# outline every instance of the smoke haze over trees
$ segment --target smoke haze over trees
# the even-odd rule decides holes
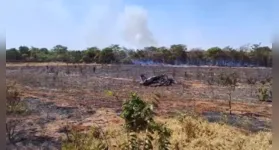
[[[186,45],[180,44],[175,44],[168,47],[157,47],[151,46],[140,49],[130,49],[116,45],[112,45],[101,49],[97,47],[91,47],[84,50],[69,50],[66,46],[60,45],[55,45],[52,49],[22,46],[15,48],[6,49],[6,62],[55,62],[78,63],[84,62],[85,63],[93,63],[116,64],[167,64],[180,65],[184,64],[191,65],[205,65],[228,66],[253,66],[272,67],[272,51],[270,47],[266,46],[262,46],[259,44],[254,44],[251,46],[246,46],[235,49],[229,46],[223,48],[217,47],[213,47],[205,50],[197,48],[192,49],[188,49]]]

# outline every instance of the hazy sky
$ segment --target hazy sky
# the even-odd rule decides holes
[[[263,45],[271,45],[272,34],[274,30],[273,23],[275,25],[273,17],[275,13],[274,7],[279,4],[276,0],[11,0],[7,1],[1,0],[4,4],[5,8],[0,10],[1,17],[4,17],[6,29],[6,40],[7,48],[16,47],[21,45],[51,48],[58,44],[64,45],[71,49],[83,49],[93,46],[103,47],[112,44],[118,44],[133,48],[153,45],[156,46],[168,46],[172,44],[184,44],[191,48],[196,47],[207,48],[213,46],[218,46],[223,47],[228,45],[236,47],[249,43],[257,43],[262,42]]]

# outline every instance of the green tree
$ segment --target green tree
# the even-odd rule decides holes
[[[95,62],[99,62],[100,50],[96,47],[89,47],[91,48],[87,48],[87,51],[86,49],[82,58],[82,61],[88,63]]]
[[[211,47],[213,48],[209,48],[206,53],[207,58],[211,61],[212,61],[212,62],[215,66],[217,61],[219,57],[219,56],[222,51],[222,49],[218,47]]]
[[[77,63],[82,62],[83,55],[81,51],[79,50],[73,50],[75,51],[70,51],[68,52],[70,59],[69,57],[69,62],[72,63]]]
[[[19,49],[20,54],[22,58],[24,61],[28,60],[28,59],[30,56],[30,52],[28,47],[26,46],[20,46]]]
[[[6,61],[19,61],[21,59],[21,55],[17,49],[13,48],[9,49],[6,51]]]
[[[39,55],[40,51],[40,49],[35,47],[31,47],[30,50],[30,59],[31,61],[35,61],[35,62],[39,60],[40,53]]]
[[[20,46],[19,49],[19,51],[21,55],[25,54],[29,55],[30,53],[29,48],[26,46]]]
[[[187,57],[188,63],[192,64],[199,65],[205,60],[205,54],[204,50],[198,48],[194,48],[187,52]]]
[[[207,64],[220,65],[220,63],[237,63],[241,65],[254,65],[270,67],[272,66],[272,51],[270,47],[266,46],[262,46],[259,44],[254,44],[251,46],[242,46],[237,49],[235,49],[229,46],[225,47],[222,49],[218,47],[212,47],[207,50],[197,49],[192,49],[191,51],[187,51],[186,45],[180,44],[175,44],[170,46],[170,48],[164,47],[157,47],[151,46],[140,49],[135,50],[122,47],[116,44],[114,44],[102,49],[102,50],[96,47],[90,47],[85,50],[71,52],[75,50],[68,50],[67,46],[58,45],[54,46],[50,51],[46,48],[39,48],[33,47],[21,46],[17,49],[12,49],[6,50],[7,61],[38,61],[42,62],[49,61],[75,62],[98,63],[132,63],[132,60],[151,61],[169,64],[182,64],[187,63],[197,65],[203,64]]]
[[[40,48],[40,51],[39,49],[40,53],[45,54],[49,54],[49,50],[46,48]]]
[[[52,51],[59,55],[60,54],[66,54],[68,52],[68,48],[65,46],[59,45],[55,45],[57,46],[54,46],[52,50],[54,50]]]
[[[119,63],[124,61],[122,60],[128,61],[124,59],[128,56],[127,55],[126,49],[122,47],[122,48],[118,45],[112,45],[109,47],[113,50],[113,54],[115,59],[115,63]]]
[[[52,51],[53,51],[55,56],[55,60],[58,61],[67,62],[68,60],[68,56],[69,58],[68,53],[68,48],[65,46],[59,45],[57,45],[53,47]]]
[[[172,64],[174,63],[175,58],[172,54],[171,51],[170,51],[165,47],[161,47],[158,49],[162,52],[163,58],[163,63]]]
[[[176,61],[181,62],[185,62],[187,57],[186,54],[187,49],[186,45],[180,44],[174,44],[176,45],[171,45],[170,50]]]
[[[100,53],[99,62],[102,63],[108,64],[114,62],[115,62],[115,58],[114,56],[113,49],[111,47],[107,47],[103,49]]]
[[[271,54],[272,50],[268,47],[267,46],[263,46],[263,47],[258,46],[255,48],[253,48],[252,52],[252,56],[255,63],[256,61],[257,65],[264,66],[269,66],[267,65],[271,63],[271,56],[272,56]]]

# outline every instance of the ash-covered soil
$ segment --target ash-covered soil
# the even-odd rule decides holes
[[[119,112],[112,111],[107,110],[99,111],[96,108],[96,111],[91,109],[89,110],[83,106],[79,107],[71,106],[59,106],[52,102],[45,102],[39,99],[31,98],[27,98],[22,101],[26,104],[28,110],[28,114],[24,116],[15,116],[9,119],[16,118],[20,120],[20,125],[17,126],[16,131],[17,136],[13,144],[7,141],[7,149],[61,149],[61,140],[62,139],[58,138],[66,135],[62,132],[63,127],[70,124],[73,125],[79,125],[82,127],[87,127],[91,125],[98,125],[103,127],[110,123],[117,125],[123,123],[119,117]],[[229,124],[233,126],[242,128],[253,132],[264,131],[271,131],[271,119],[250,115],[240,115],[236,114],[230,115],[226,115],[227,118],[224,123]],[[203,112],[201,115],[210,122],[220,122],[224,121],[224,114],[217,112],[213,112],[209,111],[207,112]]]
[[[60,137],[66,136],[64,132],[63,133],[63,128],[69,125],[74,125],[88,127],[86,126],[95,125],[104,126],[110,122],[108,121],[114,121],[114,118],[118,115],[114,112],[110,112],[106,110],[96,112],[95,110],[89,109],[85,107],[65,106],[59,106],[53,102],[46,102],[36,98],[26,98],[22,101],[27,107],[28,112],[24,115],[16,116],[8,116],[7,121],[15,119],[19,122],[16,127],[16,138],[11,142],[7,140],[7,149],[61,149],[61,141]]]
[[[199,113],[211,122],[222,122],[254,132],[264,130],[271,131],[271,104],[258,101],[257,92],[259,85],[250,86],[245,82],[248,76],[255,76],[259,81],[271,75],[271,69],[243,68],[213,68],[214,73],[237,71],[241,77],[238,86],[232,95],[233,99],[233,115],[225,115],[228,111],[228,92],[226,88],[215,85],[210,87],[207,83],[206,78],[208,72],[208,68],[187,67],[181,68],[177,67],[135,66],[128,65],[98,66],[95,73],[92,66],[71,65],[69,66],[32,66],[10,67],[6,67],[6,80],[16,81],[20,85],[23,97],[23,102],[27,105],[28,111],[27,115],[13,116],[8,116],[7,120],[16,118],[20,120],[20,125],[16,127],[17,135],[14,144],[7,142],[7,149],[60,149],[61,143],[60,137],[65,134],[61,132],[61,128],[69,124],[84,126],[89,126],[93,124],[99,125],[103,127],[110,123],[121,124],[121,120],[119,116],[121,109],[122,102],[129,97],[130,92],[136,92],[144,99],[151,99],[155,93],[159,93],[161,96],[158,112],[159,115],[169,115],[177,111],[183,112],[195,108]],[[163,74],[173,77],[179,83],[172,86],[164,87],[147,87],[139,85],[139,75],[143,73],[149,76]],[[118,95],[118,97],[112,97],[107,95],[105,91],[112,91]],[[185,75],[186,71],[188,75],[186,79]],[[198,77],[197,74],[203,74]]]
[[[35,88],[56,89],[66,89],[73,88],[71,89],[89,90],[93,92],[101,92],[112,89],[118,92],[122,89],[142,93],[158,91],[170,91],[175,96],[183,94],[183,98],[192,99],[190,98],[205,99],[215,99],[226,100],[229,98],[227,88],[216,85],[209,86],[207,83],[207,79],[209,68],[205,67],[197,68],[199,67],[179,67],[157,66],[118,65],[106,66],[97,66],[96,72],[92,71],[94,66],[90,65],[70,65],[68,66],[33,66],[11,67],[7,67],[6,72],[6,78],[14,80],[23,85]],[[257,92],[260,85],[258,84],[252,86],[247,84],[247,77],[255,77],[259,82],[269,76],[271,76],[271,68],[264,69],[260,68],[226,68],[212,68],[212,70],[216,75],[222,72],[236,72],[240,75],[238,85],[236,89],[232,94],[235,101],[258,102]],[[146,74],[146,76],[165,74],[175,79],[179,83],[169,87],[152,88],[139,86],[140,74]],[[186,71],[187,77],[184,76]]]

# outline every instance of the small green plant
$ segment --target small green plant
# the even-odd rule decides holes
[[[161,150],[167,150],[171,147],[169,147],[171,144],[169,140],[171,136],[172,131],[163,124],[157,124],[157,131],[159,136],[158,141],[158,149]]]
[[[146,102],[140,99],[141,98],[134,93],[131,95],[131,99],[127,101],[124,103],[122,108],[123,110],[121,114],[121,117],[124,118],[126,127],[127,130],[137,132],[145,130],[149,128],[150,123],[154,123],[153,117],[154,115],[153,109],[153,105],[149,104]]]
[[[106,90],[105,93],[106,95],[114,97],[117,101],[120,101],[119,95],[117,94],[115,94],[117,93],[110,90]]]
[[[123,103],[121,116],[125,121],[124,128],[127,134],[127,140],[120,144],[116,146],[118,149],[129,150],[153,150],[153,149],[166,150],[170,149],[170,144],[171,130],[166,127],[166,125],[159,123],[155,122],[154,117],[155,114],[154,109],[157,105],[158,101],[160,97],[160,94],[155,94],[154,99],[151,104],[142,100],[136,93],[132,93],[130,99],[129,99]],[[81,149],[84,150],[107,150],[111,144],[110,144],[108,139],[104,132],[95,132],[100,130],[93,128],[90,133],[81,133],[76,131],[72,129],[66,129],[62,130],[65,131],[67,138],[62,145],[62,149],[67,150]],[[116,96],[112,91],[106,91],[107,95]],[[156,148],[155,144],[156,142]]]
[[[160,97],[160,94],[155,94],[154,99],[151,104],[142,100],[136,93],[132,93],[130,99],[123,104],[121,116],[125,121],[125,126],[126,130],[128,133],[128,138],[129,140],[125,147],[131,149],[129,150],[140,149],[145,150],[149,150],[153,149],[154,134],[157,133],[158,137],[157,141],[158,145],[158,149],[162,150],[166,150],[169,149],[170,142],[169,141],[171,135],[171,131],[163,124],[158,123],[154,121],[155,111],[154,113],[154,108],[158,106],[158,101]],[[137,134],[144,133],[145,135],[143,140],[140,139],[139,136],[136,136],[136,132]],[[137,141],[145,141],[143,142],[135,142]]]

